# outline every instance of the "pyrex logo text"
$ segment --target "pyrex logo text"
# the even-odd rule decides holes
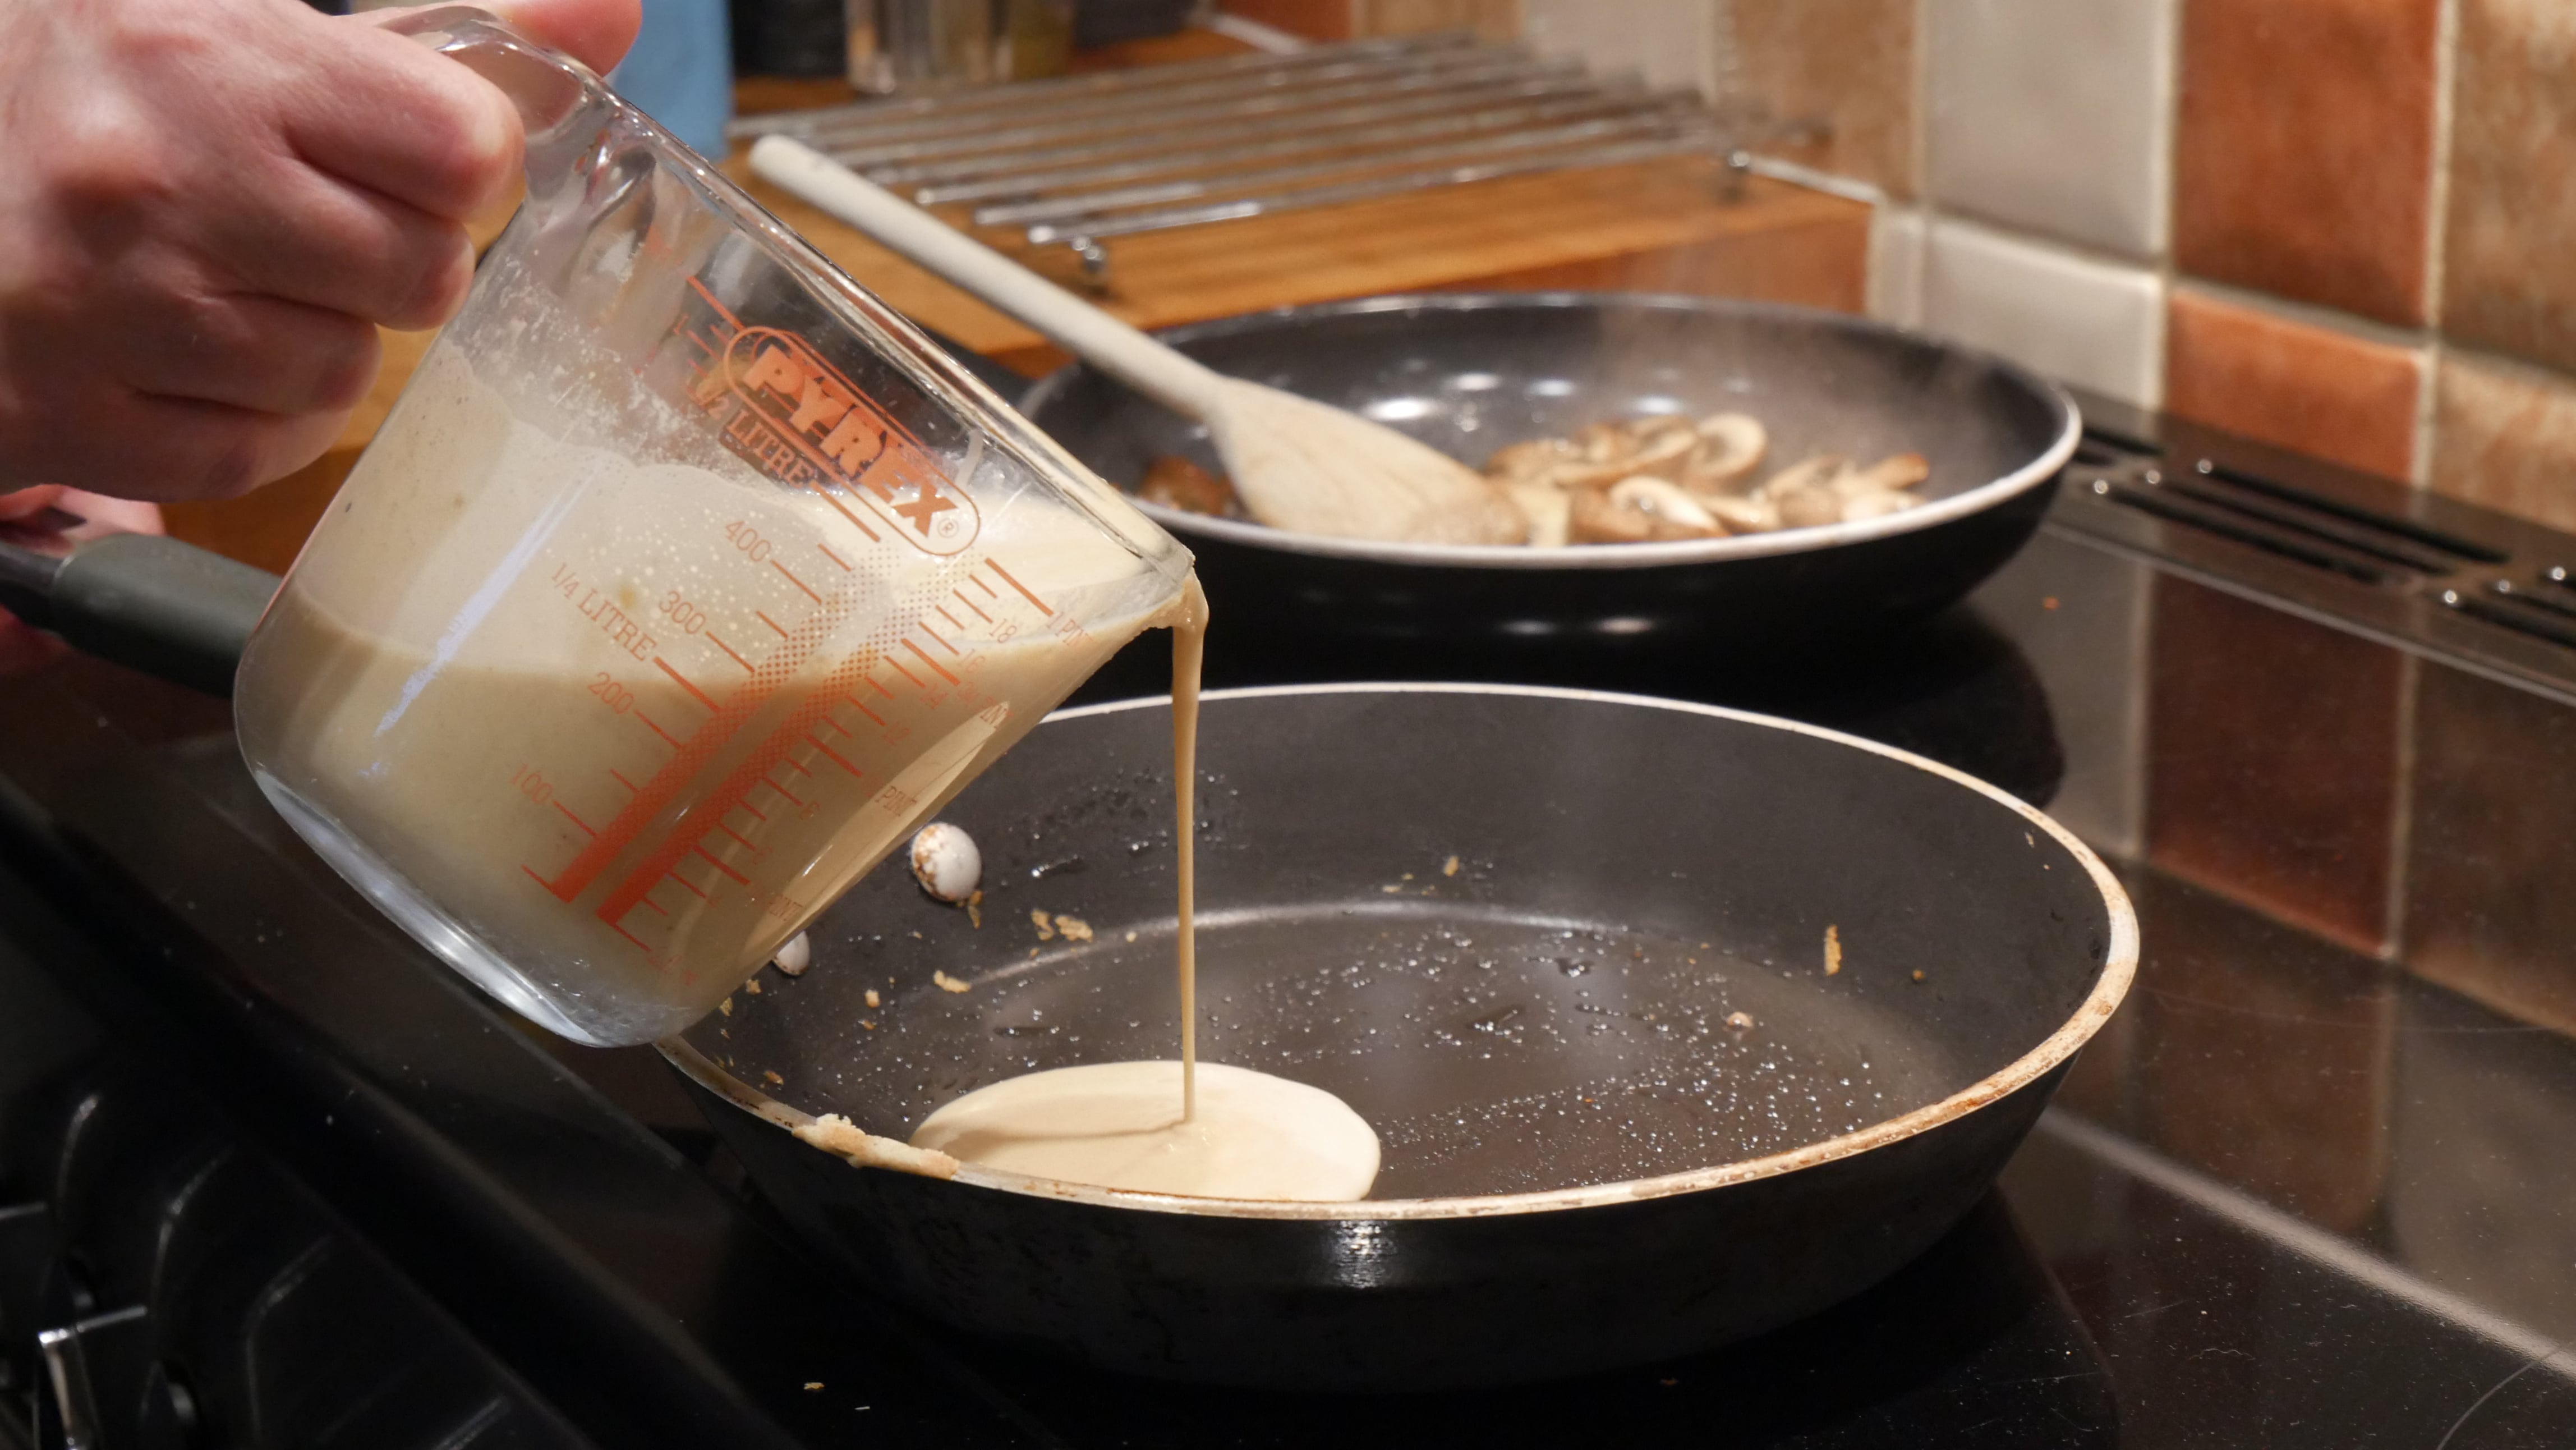
[[[954,554],[972,542],[981,524],[973,501],[952,484],[910,433],[819,357],[797,336],[768,327],[741,328],[725,349],[722,366],[703,378],[701,402],[721,413],[729,399],[740,403],[722,423],[725,442],[737,454],[782,482],[811,487],[839,507],[835,491],[855,495],[908,542],[935,554]],[[851,520],[873,537],[878,532],[852,515]]]

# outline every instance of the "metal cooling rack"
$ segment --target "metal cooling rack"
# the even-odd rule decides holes
[[[1720,117],[1692,90],[1651,90],[1631,78],[1595,78],[1573,62],[1538,59],[1518,47],[1483,44],[1464,34],[1439,34],[1262,53],[753,117],[735,124],[735,137],[785,133],[924,206],[956,206],[975,227],[1016,229],[1027,245],[1070,247],[1095,280],[1108,275],[1108,239],[1513,176],[1698,153],[1742,162]]]

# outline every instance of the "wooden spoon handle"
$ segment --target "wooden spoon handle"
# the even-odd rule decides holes
[[[1061,347],[1183,415],[1205,422],[1222,408],[1222,376],[947,225],[935,217],[791,138],[772,134],[757,141],[749,157],[758,174],[1037,331]]]

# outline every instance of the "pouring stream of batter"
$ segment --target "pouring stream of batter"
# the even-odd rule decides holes
[[[1196,1062],[1194,792],[1200,677],[1208,615],[1205,598],[1193,576],[1174,619],[1173,709],[1178,901],[1176,939],[1182,1060],[1110,1062],[1040,1071],[996,1082],[945,1104],[928,1117],[910,1139],[914,1148],[937,1150],[956,1160],[1069,1182],[1148,1192],[1235,1199],[1341,1201],[1365,1197],[1377,1169],[1380,1148],[1373,1129],[1341,1100],[1322,1089],[1240,1067]],[[1173,1088],[1179,1088],[1180,1113],[1171,1112]]]

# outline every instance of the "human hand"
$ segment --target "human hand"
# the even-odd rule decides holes
[[[113,533],[162,534],[164,530],[160,511],[155,504],[108,497],[47,485],[0,493],[0,541],[52,555],[68,554],[78,543]],[[22,673],[62,655],[68,648],[55,636],[32,628],[0,609],[0,677]]]
[[[460,64],[379,27],[389,13],[329,18],[289,0],[0,0],[0,242],[0,490],[62,480],[133,500],[229,497],[301,467],[329,447],[376,374],[377,327],[430,328],[454,313],[472,278],[467,221],[508,194],[523,155],[519,118],[503,94]],[[637,0],[504,0],[487,8],[604,72],[621,56],[636,27]]]

